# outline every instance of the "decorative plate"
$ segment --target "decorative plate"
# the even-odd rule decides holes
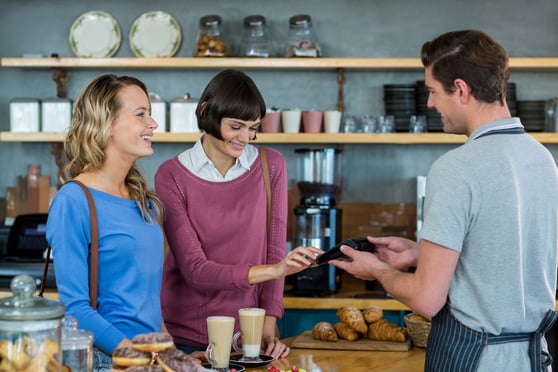
[[[170,14],[159,11],[151,11],[143,14],[135,20],[130,29],[129,40],[132,51],[137,57],[172,57],[179,49],[181,42],[181,29],[179,24]]]
[[[90,11],[79,16],[74,22],[71,27],[69,35],[69,43],[74,54],[79,57],[110,57],[114,55],[119,48],[121,41],[121,30],[116,20],[108,13],[101,11]]]

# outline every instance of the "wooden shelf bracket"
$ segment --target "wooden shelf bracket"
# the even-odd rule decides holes
[[[66,68],[54,67],[52,70],[52,79],[55,81],[57,89],[57,97],[62,98],[67,98],[67,87],[69,78],[68,76],[68,72]]]

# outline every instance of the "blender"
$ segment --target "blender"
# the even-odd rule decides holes
[[[294,246],[313,246],[323,250],[327,250],[334,246],[341,237],[341,210],[336,207],[337,194],[340,190],[340,149],[334,148],[296,148],[298,173],[297,186],[300,196],[300,204],[295,207]],[[299,273],[295,274],[296,278],[292,281],[294,289],[288,294],[296,296],[321,296],[325,294],[336,292],[340,284],[340,278],[335,267],[330,264],[306,269]]]

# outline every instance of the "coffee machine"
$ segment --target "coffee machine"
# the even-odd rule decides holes
[[[327,250],[335,245],[341,238],[341,209],[337,209],[336,202],[337,196],[340,189],[340,158],[341,150],[337,148],[296,148],[298,173],[297,186],[300,196],[300,204],[295,207],[294,246],[313,246],[323,250]],[[296,296],[319,296],[336,292],[340,285],[340,278],[335,267],[330,264],[306,269],[294,275],[293,288],[290,294]]]

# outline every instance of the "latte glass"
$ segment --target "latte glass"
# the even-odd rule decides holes
[[[209,361],[211,364],[213,369],[217,371],[229,371],[229,364],[232,340],[234,328],[235,317],[221,316],[211,316],[207,318],[208,336],[208,343],[207,352]]]
[[[235,333],[233,340],[233,346],[236,351],[242,351],[243,355],[241,360],[246,361],[260,361],[260,352],[265,314],[265,309],[257,308],[243,308],[239,310],[240,332]],[[238,341],[241,336],[242,342],[242,348],[238,348]]]

